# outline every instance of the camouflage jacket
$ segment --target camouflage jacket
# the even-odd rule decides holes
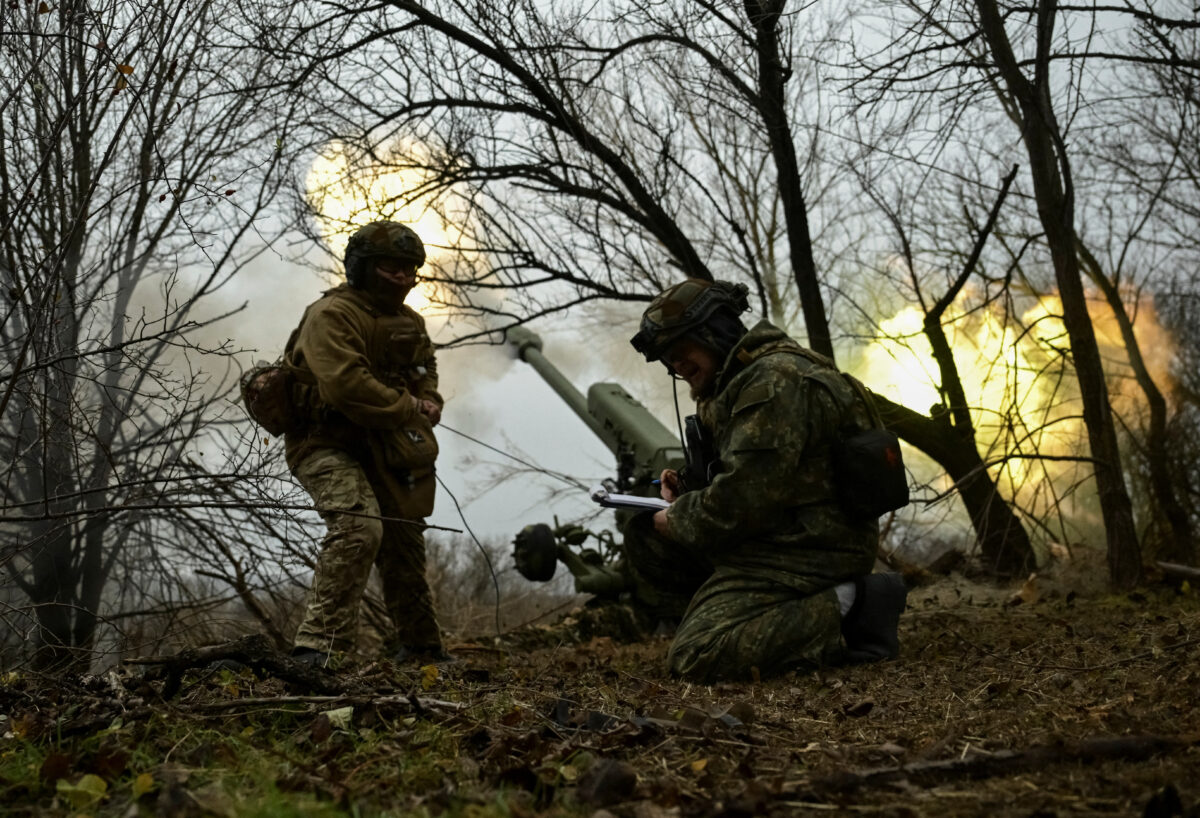
[[[306,309],[296,341],[287,360],[299,373],[296,402],[311,421],[302,433],[286,437],[287,460],[292,467],[312,449],[327,447],[340,448],[365,461],[386,444],[387,436],[420,419],[419,400],[430,400],[441,406],[444,402],[437,391],[438,375],[434,351],[422,317],[410,307],[389,308],[362,290],[343,285],[329,291]]]
[[[866,421],[867,410],[853,390],[827,359],[805,349],[767,321],[756,324],[731,352],[718,373],[714,393],[699,402],[698,411],[715,444],[720,460],[719,472],[707,488],[683,494],[668,510],[668,522],[673,540],[701,554],[719,568],[725,566],[811,592],[872,570],[878,541],[878,521],[851,520],[835,500],[832,479],[832,447],[849,425]]]

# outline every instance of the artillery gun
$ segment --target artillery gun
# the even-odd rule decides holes
[[[681,469],[686,457],[679,439],[618,383],[595,383],[590,386],[586,397],[543,354],[541,337],[523,327],[512,327],[506,335],[517,356],[530,365],[616,456],[616,476],[609,486],[622,493],[657,496],[657,486],[651,483],[666,469]],[[515,537],[513,557],[519,572],[529,581],[544,582],[552,579],[560,562],[572,573],[576,592],[614,599],[629,593],[637,603],[638,588],[626,569],[621,546],[610,532],[596,533],[575,525],[557,526],[542,523],[527,526]],[[631,523],[632,512],[616,511],[620,531]],[[595,539],[599,548],[585,547],[589,539]]]

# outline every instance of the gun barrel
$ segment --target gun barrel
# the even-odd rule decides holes
[[[608,445],[609,441],[602,424],[589,412],[587,399],[570,381],[567,377],[542,354],[542,340],[537,334],[521,326],[507,329],[507,339],[516,352],[519,358],[529,364],[590,428]]]
[[[614,383],[597,383],[589,387],[587,398],[542,353],[542,342],[539,336],[524,327],[516,327],[508,329],[507,338],[521,359],[530,364],[618,458],[627,453],[632,455],[641,473],[654,476],[663,468],[674,468],[683,461],[682,447],[678,439],[641,404],[619,385]]]

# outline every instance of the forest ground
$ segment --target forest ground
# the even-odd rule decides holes
[[[451,666],[396,667],[384,662],[351,665],[306,686],[280,664],[255,672],[180,661],[170,668],[137,666],[103,676],[53,682],[26,674],[8,674],[0,685],[0,810],[12,815],[317,816],[349,815],[588,816],[627,818],[805,815],[967,816],[1200,815],[1200,601],[1191,589],[1160,587],[1124,595],[1078,591],[1061,582],[1036,580],[1005,589],[950,577],[913,591],[901,627],[903,654],[897,662],[791,674],[780,679],[703,686],[664,676],[665,636],[623,644],[606,635],[581,639],[579,621],[592,611],[503,640],[462,640],[451,646],[461,660]]]

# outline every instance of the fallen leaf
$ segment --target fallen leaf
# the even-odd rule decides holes
[[[39,776],[42,781],[48,784],[67,777],[73,765],[73,758],[69,755],[59,752],[51,752],[44,760],[40,769]]]
[[[234,818],[237,812],[235,803],[231,795],[224,791],[219,783],[212,783],[192,792],[191,797],[206,814],[221,816],[225,818]]]
[[[1040,591],[1036,581],[1037,577],[1037,573],[1031,573],[1017,592],[1012,595],[1008,601],[1008,605],[1033,604],[1039,601],[1040,597]]]
[[[424,690],[429,690],[437,683],[439,676],[439,669],[437,665],[431,664],[421,667],[422,679],[421,683]]]
[[[91,764],[92,770],[106,780],[114,780],[118,778],[124,773],[131,753],[121,748],[110,748],[99,753]]]
[[[56,786],[56,793],[65,799],[76,809],[86,809],[98,803],[107,795],[108,784],[96,774],[86,774],[78,782],[72,783],[65,780],[59,780]]]
[[[334,728],[345,729],[350,726],[354,711],[353,706],[348,706],[327,711],[323,714]]]
[[[690,763],[690,767],[693,773],[700,773],[707,767],[708,761],[707,759],[699,759]]]
[[[612,759],[601,759],[594,764],[580,777],[576,791],[576,797],[582,802],[598,806],[609,806],[627,800],[633,795],[637,782],[637,776],[632,766],[625,762]]]
[[[847,716],[854,718],[859,718],[864,717],[872,711],[875,705],[874,700],[866,699],[855,704],[844,707],[842,712]]]
[[[156,785],[153,775],[149,773],[141,773],[135,779],[132,785],[132,793],[135,800],[139,799],[143,796],[151,792],[155,789]]]
[[[754,707],[750,703],[743,701],[732,703],[725,714],[732,716],[747,725],[755,723],[756,715]]]
[[[322,743],[329,739],[333,730],[333,726],[329,716],[325,713],[319,713],[310,727],[310,736],[313,742],[318,743]]]

